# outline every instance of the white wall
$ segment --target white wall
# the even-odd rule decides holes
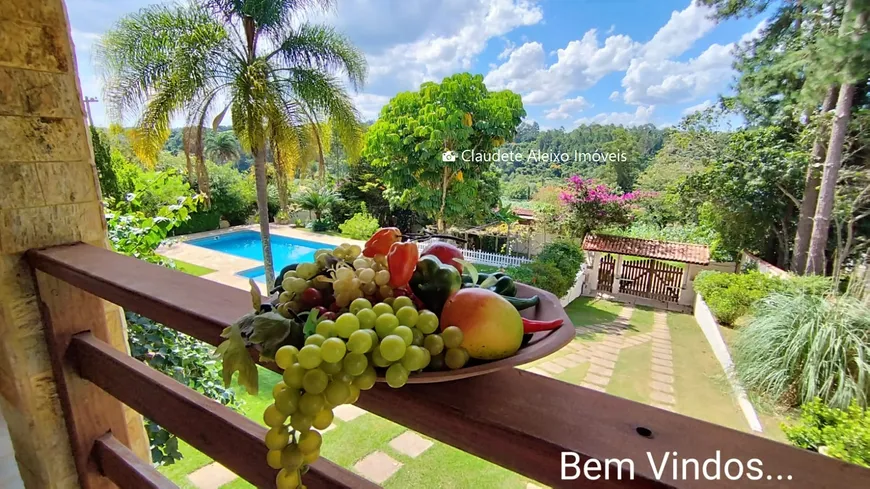
[[[746,394],[733,372],[733,363],[729,351],[719,330],[719,326],[707,305],[700,294],[696,294],[694,309],[694,317],[711,346],[714,354],[725,372],[740,407],[751,429],[757,432],[762,432],[762,426],[753,407]]]
[[[24,485],[19,472],[6,422],[1,413],[0,415],[0,488],[7,489],[24,489]]]

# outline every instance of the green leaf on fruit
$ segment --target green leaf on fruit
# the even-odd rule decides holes
[[[221,335],[228,338],[215,349],[215,356],[220,356],[222,363],[222,375],[224,386],[229,387],[235,372],[239,372],[238,383],[246,389],[249,394],[256,395],[258,391],[258,374],[256,365],[250,355],[241,334],[238,323],[226,329]]]
[[[452,259],[461,265],[462,265],[463,269],[463,274],[467,273],[472,279],[472,284],[476,284],[478,279],[478,272],[472,263],[469,262],[469,261],[457,258]]]
[[[303,333],[305,338],[316,333],[317,319],[320,311],[316,309],[312,309],[309,314],[306,322],[303,328]]]
[[[251,297],[252,297],[253,308],[255,312],[259,312],[260,308],[262,304],[262,296],[258,286],[253,279],[249,279]]]
[[[494,285],[498,280],[498,278],[492,275],[491,275],[485,279],[479,286],[480,288],[485,289],[486,289]]]

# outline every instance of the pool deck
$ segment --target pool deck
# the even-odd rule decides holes
[[[190,244],[185,242],[196,239],[221,235],[243,230],[259,232],[259,224],[237,226],[225,229],[187,235],[171,239],[159,247],[157,251],[160,255],[216,270],[215,272],[201,276],[203,278],[245,290],[249,289],[248,279],[238,275],[236,273],[263,265],[259,261],[240,257]],[[356,240],[312,232],[305,229],[293,228],[283,225],[270,224],[270,231],[272,235],[281,236],[335,245],[346,243],[363,245],[364,241]]]

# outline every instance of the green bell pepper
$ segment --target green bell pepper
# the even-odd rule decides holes
[[[442,264],[440,260],[433,255],[425,255],[418,261],[410,282],[410,286],[415,295],[425,304],[427,308],[436,314],[440,315],[442,308],[450,296],[460,290],[462,283],[462,278],[457,269],[450,265]]]

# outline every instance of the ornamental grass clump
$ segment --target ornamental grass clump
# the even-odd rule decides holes
[[[736,373],[746,387],[782,403],[794,406],[810,402],[818,396],[830,407],[845,408],[853,401],[866,408],[870,397],[870,306],[848,295],[821,296],[793,290],[773,293],[757,302],[751,319],[738,333],[733,351]]]

